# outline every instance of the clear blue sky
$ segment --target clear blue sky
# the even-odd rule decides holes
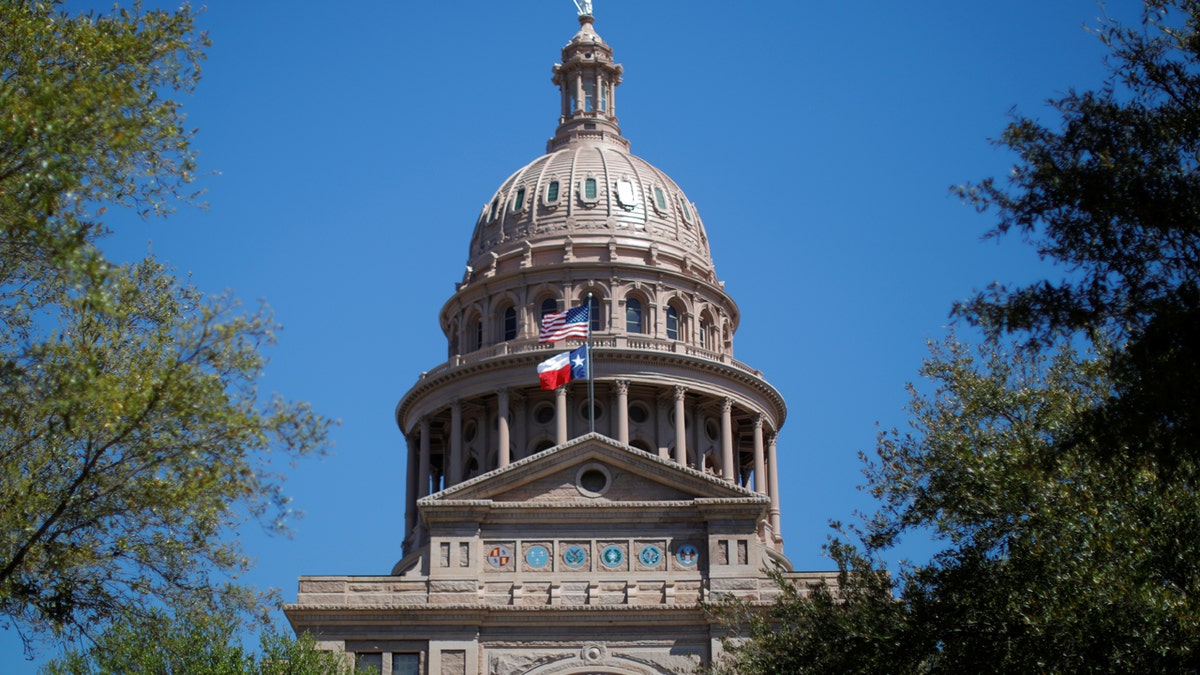
[[[1103,46],[1082,28],[1102,13],[1094,0],[866,2],[595,0],[596,27],[626,69],[617,110],[633,151],[670,175],[697,205],[706,225],[719,276],[743,312],[734,356],[760,369],[784,395],[790,411],[779,441],[786,552],[798,569],[828,569],[821,552],[830,519],[847,520],[871,503],[862,492],[858,451],[872,451],[878,427],[904,426],[905,383],[914,379],[928,340],[944,336],[951,302],[988,283],[1058,275],[1018,241],[980,242],[990,222],[947,192],[950,185],[1006,173],[1013,158],[990,144],[1014,108],[1052,121],[1045,99],[1101,82]],[[475,217],[505,177],[542,153],[556,123],[559,101],[549,70],[578,26],[570,0],[351,3],[212,0],[200,20],[213,42],[200,87],[184,104],[196,128],[208,210],[184,209],[165,222],[142,223],[130,214],[114,214],[110,253],[125,260],[151,249],[206,291],[231,289],[248,304],[264,298],[284,326],[262,389],[309,402],[340,422],[332,455],[291,469],[287,490],[305,514],[291,539],[268,537],[252,523],[239,536],[258,563],[248,582],[280,588],[291,601],[301,574],[386,574],[400,555],[404,502],[404,442],[393,421],[393,407],[419,374],[445,360],[446,346],[436,316],[461,276]],[[0,672],[34,672],[12,631],[0,631]]]

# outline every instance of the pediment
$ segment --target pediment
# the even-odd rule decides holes
[[[695,501],[724,500],[767,503],[766,497],[716,477],[626,445],[599,434],[589,434],[421,499],[422,505],[488,501],[494,503],[518,503],[531,506],[562,506],[668,503],[682,504]]]

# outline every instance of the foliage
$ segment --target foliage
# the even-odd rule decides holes
[[[883,434],[867,471],[867,486],[881,508],[854,532],[860,545],[835,538],[828,549],[840,570],[838,589],[789,589],[764,617],[741,616],[749,640],[732,642],[728,672],[995,673],[1019,672],[1193,673],[1200,669],[1200,419],[1200,91],[1200,1],[1146,0],[1141,26],[1105,23],[1098,35],[1111,48],[1109,81],[1099,91],[1072,91],[1050,103],[1061,119],[1053,128],[1028,117],[1016,117],[998,141],[1019,158],[1006,183],[991,179],[956,189],[971,203],[998,216],[990,238],[1017,232],[1063,272],[1063,279],[1014,288],[995,286],[955,306],[954,314],[983,329],[987,340],[976,352],[952,339],[937,346],[920,373],[934,384],[932,394],[912,390],[911,432]],[[906,565],[884,586],[880,558],[904,536],[932,536],[939,549],[927,562]],[[1081,357],[1073,347],[1085,345],[1092,353]],[[1008,334],[1020,343],[1003,349]]]
[[[937,346],[920,373],[934,384],[933,394],[911,393],[912,432],[881,435],[877,460],[867,463],[867,487],[883,506],[858,532],[862,548],[835,539],[829,549],[840,570],[838,589],[790,589],[767,616],[746,622],[749,641],[734,650],[729,672],[751,673],[1190,672],[1200,663],[1200,606],[1196,603],[1200,585],[1200,494],[1177,485],[1147,458],[1131,461],[1119,471],[1089,443],[1077,440],[1073,420],[1109,396],[1108,354],[1084,359],[1066,346],[1049,355],[1020,349],[1004,350],[993,340],[975,352],[951,339]],[[942,548],[928,563],[905,567],[890,583],[879,558],[902,534],[932,535]]]
[[[100,218],[110,206],[128,207],[145,216],[167,213],[176,201],[194,196],[187,191],[197,166],[180,104],[169,94],[190,92],[197,82],[208,38],[195,32],[193,14],[186,6],[174,12],[121,9],[105,16],[69,16],[53,3],[40,0],[1,0],[0,5],[0,139],[0,289],[6,309],[19,309],[38,300],[37,289],[61,281],[64,274],[96,273],[102,259],[92,243],[107,231]],[[9,317],[5,328],[29,327]]]
[[[1020,158],[1005,185],[990,179],[957,190],[979,209],[995,211],[999,222],[987,235],[996,238],[1015,231],[1068,273],[1058,282],[1045,281],[1021,288],[994,287],[957,306],[956,313],[993,331],[1029,331],[1036,342],[1079,331],[1101,334],[1123,348],[1114,363],[1116,396],[1092,415],[1091,431],[1111,437],[1109,448],[1154,453],[1166,466],[1184,456],[1200,454],[1200,315],[1200,125],[1195,124],[1200,104],[1200,3],[1195,0],[1146,0],[1143,26],[1105,25],[1098,35],[1110,48],[1110,80],[1100,91],[1072,92],[1050,103],[1062,119],[1059,128],[1050,128],[1029,117],[1016,118],[998,141]]]
[[[173,611],[155,610],[148,615],[129,615],[112,624],[86,649],[72,649],[44,666],[41,671],[47,675],[121,675],[139,673],[162,675],[349,675],[356,672],[343,653],[319,650],[314,638],[307,633],[295,640],[269,626],[262,626],[243,610],[243,598],[214,598],[214,604],[199,609],[194,605]],[[260,631],[258,654],[242,645],[242,636],[256,628]]]
[[[289,460],[325,446],[328,423],[303,405],[265,399],[256,389],[275,328],[266,312],[245,313],[228,297],[207,297],[174,277],[152,258],[128,265],[109,264],[98,245],[107,230],[101,218],[107,207],[128,207],[145,216],[165,212],[187,195],[195,164],[181,109],[170,95],[191,91],[207,39],[195,32],[190,9],[171,12],[116,9],[104,16],[70,16],[48,1],[0,0],[0,329],[0,625],[15,626],[28,636],[85,633],[113,618],[130,615],[156,599],[176,604],[207,593],[215,579],[242,571],[249,563],[223,532],[249,513],[273,529],[283,529],[289,510],[270,457],[277,450]]]

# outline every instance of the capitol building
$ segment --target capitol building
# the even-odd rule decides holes
[[[557,126],[542,155],[514,171],[481,205],[469,239],[464,273],[438,316],[447,344],[445,361],[424,371],[395,407],[395,420],[407,444],[403,557],[383,576],[301,576],[297,601],[285,609],[293,628],[388,675],[654,675],[687,673],[720,657],[725,627],[707,616],[698,603],[732,596],[768,604],[779,591],[765,570],[782,569],[798,583],[832,579],[832,574],[796,574],[782,551],[778,434],[787,416],[785,401],[760,370],[733,357],[739,310],[714,268],[704,221],[684,190],[662,171],[633,153],[617,122],[623,69],[595,28],[590,3],[581,3],[577,27],[552,71],[560,94]],[[549,390],[539,384],[538,364],[585,345],[590,374]],[[539,341],[544,317],[586,306],[586,337]]]

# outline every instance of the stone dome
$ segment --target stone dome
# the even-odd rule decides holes
[[[623,249],[642,248],[647,252],[647,260],[686,271],[707,281],[716,280],[707,237],[695,206],[672,179],[645,160],[626,151],[620,144],[601,139],[580,138],[544,155],[513,173],[483,206],[470,243],[469,264],[480,271],[489,268],[487,257],[503,258],[525,248],[570,237],[576,244],[586,244],[588,239],[617,240]]]
[[[632,153],[617,124],[615,93],[624,69],[613,61],[612,50],[594,30],[590,14],[580,17],[581,29],[562,49],[563,63],[555,65],[553,82],[561,89],[561,111],[555,136],[547,143],[547,153],[513,173],[481,208],[468,252],[466,284],[478,275],[493,275],[505,259],[533,256],[533,250],[566,242],[580,249],[636,251],[645,264],[686,274],[716,284],[716,277],[705,229],[695,206],[668,175]]]

